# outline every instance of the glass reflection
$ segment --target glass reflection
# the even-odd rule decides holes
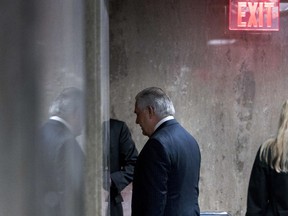
[[[75,216],[83,215],[84,211],[84,153],[76,139],[82,132],[84,119],[84,95],[82,91],[76,88],[71,87],[63,90],[52,103],[49,110],[49,118],[40,129],[36,141],[36,179],[37,187],[36,189],[38,210],[36,215]]]

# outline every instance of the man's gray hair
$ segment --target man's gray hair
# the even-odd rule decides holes
[[[52,103],[50,107],[49,112],[50,116],[57,116],[61,117],[65,119],[65,118],[74,114],[76,110],[80,110],[83,111],[84,104],[84,99],[83,92],[79,89],[74,87],[71,87],[64,89],[59,95]]]
[[[166,117],[170,115],[174,116],[175,112],[175,109],[173,104],[171,100],[167,94],[160,88],[156,87],[150,87],[143,90],[137,94],[135,98],[137,107],[142,110],[148,107],[149,106],[153,107],[156,115],[160,118],[162,118]]]

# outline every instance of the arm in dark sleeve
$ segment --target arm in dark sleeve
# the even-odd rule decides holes
[[[265,212],[267,208],[269,196],[268,193],[269,190],[267,182],[268,182],[268,166],[264,164],[265,163],[260,161],[260,150],[258,150],[252,169],[248,188],[247,207],[247,209],[246,216],[254,216],[258,215],[261,216],[265,215]]]
[[[143,209],[144,213],[141,215],[163,215],[166,204],[167,199],[168,185],[167,187],[168,179],[168,174],[170,170],[171,164],[168,154],[162,144],[153,139],[147,142],[147,146],[141,157],[146,159],[141,161],[141,177],[140,181],[142,182],[141,186],[142,194],[138,201],[142,203],[138,205],[143,205]]]
[[[111,173],[111,177],[113,184],[117,189],[119,192],[123,190],[128,184],[132,182],[133,178],[134,169],[138,155],[138,151],[137,150],[134,142],[132,139],[131,134],[126,124],[124,123],[123,123],[120,134],[119,142],[120,160],[121,170]]]
[[[71,182],[72,178],[70,175],[69,169],[70,165],[70,160],[69,160],[71,152],[69,147],[69,143],[65,143],[61,145],[57,151],[55,169],[56,167],[57,188],[59,207],[59,211],[60,211],[62,215],[68,215],[64,212],[68,212],[72,214],[72,212],[70,212],[71,208],[72,207],[68,207],[70,202],[70,200],[73,196],[72,192],[73,190],[74,189],[69,190],[68,187],[71,186]]]
[[[82,198],[83,192],[83,185],[82,177],[83,179],[82,166],[82,161],[80,156],[80,152],[77,151],[79,147],[77,141],[72,140],[72,139],[67,141],[59,148],[56,160],[57,172],[58,198],[59,197],[61,215],[69,216],[80,215],[83,210],[83,196]]]

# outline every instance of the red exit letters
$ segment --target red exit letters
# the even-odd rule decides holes
[[[279,31],[279,0],[269,0],[265,1],[261,0],[255,1],[257,0],[230,0],[229,26],[229,30],[256,30],[275,31]]]

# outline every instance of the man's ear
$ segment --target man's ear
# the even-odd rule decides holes
[[[154,107],[150,106],[148,106],[147,109],[148,109],[149,117],[152,118],[150,117],[154,116],[155,112]]]

